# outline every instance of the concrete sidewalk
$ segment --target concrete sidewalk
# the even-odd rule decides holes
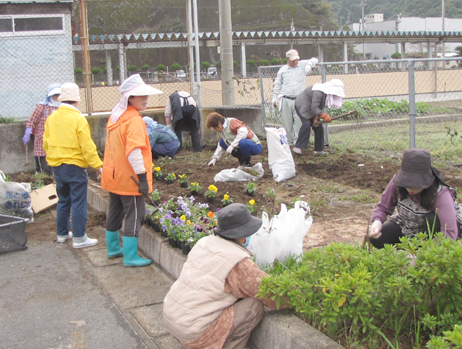
[[[123,268],[122,258],[110,260],[106,258],[105,231],[103,226],[90,227],[87,232],[90,237],[99,239],[99,245],[84,249],[73,249],[71,240],[61,244],[56,242],[55,208],[35,215],[35,222],[27,225],[28,249],[0,255],[0,348],[79,348],[95,349],[116,348],[146,348],[173,349],[182,347],[165,329],[162,322],[162,302],[173,281],[155,266],[139,268]]]

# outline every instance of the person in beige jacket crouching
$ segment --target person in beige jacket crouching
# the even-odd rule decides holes
[[[163,312],[164,323],[171,333],[186,349],[215,348],[236,348],[241,349],[245,347],[252,331],[262,319],[265,306],[276,309],[276,303],[268,296],[260,300],[256,298],[262,279],[267,276],[251,259],[252,255],[246,248],[252,235],[258,231],[262,224],[261,219],[253,217],[245,205],[236,203],[224,208],[218,212],[218,226],[212,235],[200,239],[190,252],[177,281],[173,284],[164,301]],[[289,304],[282,302],[279,308],[288,308]]]

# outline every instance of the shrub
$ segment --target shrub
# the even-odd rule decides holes
[[[208,62],[202,62],[201,67],[205,70],[206,70],[212,65]]]
[[[78,74],[83,74],[83,69],[81,68],[75,68],[74,71],[75,74],[80,75]]]
[[[181,69],[181,65],[179,63],[175,62],[173,64],[172,62],[171,69],[173,71],[179,70]]]
[[[396,52],[392,54],[391,57],[393,59],[400,59],[401,57],[401,53],[397,52]]]
[[[280,58],[275,57],[275,59],[274,57],[271,61],[271,65],[280,65],[282,61]]]
[[[97,67],[93,67],[91,70],[92,74],[100,74],[102,72],[101,68]]]
[[[270,64],[271,63],[267,60],[263,59],[260,61],[260,65],[265,66],[269,66]]]
[[[137,66],[135,65],[131,65],[129,66],[128,67],[128,71],[136,71],[137,70]]]
[[[157,69],[156,67],[157,71],[164,71],[165,73],[166,69],[166,66],[162,64],[158,64]]]
[[[297,312],[308,322],[315,325],[332,338],[339,338],[343,336],[348,343],[363,343],[375,348],[380,347],[382,341],[399,343],[400,338],[413,333],[415,347],[420,347],[432,336],[440,335],[462,321],[462,286],[460,280],[460,266],[462,262],[462,245],[444,237],[439,233],[429,238],[420,232],[414,239],[403,238],[398,250],[397,246],[388,245],[383,249],[368,249],[343,243],[334,243],[322,249],[313,249],[307,252],[298,260],[294,258],[288,260],[285,264],[275,263],[268,271],[270,276],[264,279],[260,291],[260,295],[276,294],[281,298],[286,295]]]
[[[238,64],[238,62],[234,60],[233,63],[233,67],[236,67]]]
[[[246,63],[248,65],[251,67],[257,66],[256,65],[255,60],[247,60]]]
[[[141,71],[148,71],[150,69],[150,65],[146,64],[144,65],[143,65],[141,69],[143,70]]]

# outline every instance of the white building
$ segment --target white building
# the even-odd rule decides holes
[[[369,14],[365,16],[366,22],[366,31],[443,31],[443,23],[441,17],[429,17],[425,18],[415,17],[402,17],[394,18],[389,20],[383,21],[383,14]],[[385,59],[390,58],[393,53],[398,52],[402,54],[401,49],[401,45],[397,44],[391,44],[381,43],[379,44],[365,44],[355,45],[355,51],[362,55],[364,46],[366,58],[373,59]],[[424,57],[428,57],[428,44],[422,43],[419,44],[405,43],[405,54],[416,53],[423,53]],[[462,18],[445,18],[444,23],[444,31],[460,31],[462,27]],[[445,43],[444,48],[445,53],[450,53],[455,51],[455,47],[462,45],[462,43]],[[437,44],[436,51],[441,54],[435,54],[435,45],[431,44],[432,57],[441,56],[442,48],[442,44]],[[353,23],[353,31],[360,31],[360,23]]]

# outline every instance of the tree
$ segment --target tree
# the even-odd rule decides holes
[[[173,64],[172,62],[171,69],[173,71],[179,70],[181,69],[181,65],[179,63],[175,62]]]
[[[208,62],[202,62],[201,67],[205,70],[206,70],[212,65]]]
[[[83,74],[83,69],[79,68],[75,68],[74,71],[75,74],[80,75],[78,74]]]
[[[143,65],[141,69],[144,71],[148,71],[150,69],[150,65],[146,64],[144,65]]]
[[[138,70],[137,69],[137,66],[135,65],[130,65],[129,67],[128,65],[128,70],[129,72],[134,71]]]
[[[391,57],[393,59],[400,59],[401,57],[401,53],[397,52],[396,52],[392,54]]]
[[[158,64],[157,69],[157,71],[164,71],[165,73],[166,69],[166,66],[162,64]]]
[[[101,68],[97,67],[93,67],[91,70],[91,73],[97,75],[95,74],[100,74],[102,72]]]

